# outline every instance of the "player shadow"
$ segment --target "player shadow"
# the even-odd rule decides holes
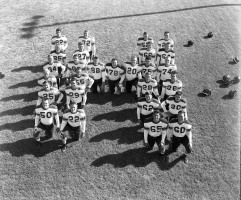
[[[16,84],[13,85],[8,88],[10,89],[15,89],[20,87],[33,88],[39,86],[38,81],[37,83],[37,79],[34,80],[23,82]]]
[[[136,122],[136,108],[126,108],[128,109],[123,109],[119,111],[114,111],[98,115],[92,118],[93,121],[100,121],[104,119],[106,120],[118,122],[122,122],[128,120],[133,121],[131,122]]]
[[[184,44],[183,47],[190,47],[194,45],[192,45]]]
[[[143,148],[131,149],[130,149],[121,153],[116,154],[112,154],[106,155],[97,159],[91,163],[91,166],[100,167],[106,164],[110,164],[114,166],[112,167],[119,168],[123,168],[127,166],[131,165],[138,168],[139,167],[144,167],[151,163],[156,163],[159,169],[165,171],[165,170],[169,170],[182,160],[181,156],[177,158],[170,162],[163,161],[159,153],[156,148],[150,152],[147,151],[146,148],[142,147]],[[169,154],[171,153],[167,153],[167,155]]]
[[[36,106],[34,105],[30,105],[22,108],[19,108],[8,110],[1,112],[0,113],[0,117],[9,115],[12,116],[19,115],[19,114],[23,116],[33,115],[33,113],[35,109]]]
[[[116,130],[105,132],[102,133],[90,138],[89,142],[99,142],[103,140],[108,140],[112,141],[117,140],[118,142],[118,144],[132,144],[139,141],[143,140],[143,132],[141,132],[141,128],[138,124],[137,126],[127,127],[123,127]]]
[[[228,64],[233,65],[237,64],[233,61],[229,61]]]
[[[26,23],[23,24],[24,27],[20,29],[20,30],[24,32],[21,36],[22,39],[28,39],[34,37],[35,34],[34,33],[35,30],[37,25],[39,24],[40,19],[44,17],[43,15],[36,15],[32,17],[30,22]]]
[[[223,96],[222,98],[223,100],[227,100],[234,99],[232,98],[227,94]]]
[[[0,151],[3,152],[8,152],[14,157],[20,157],[26,155],[32,155],[36,157],[42,157],[50,153],[60,149],[61,145],[61,140],[54,140],[54,139],[43,142],[40,148],[38,150],[38,147],[36,145],[36,140],[33,138],[26,138],[14,142],[12,143],[8,143],[0,144]]]
[[[133,14],[117,16],[105,17],[89,19],[79,20],[69,21],[63,22],[59,22],[51,24],[36,26],[32,27],[35,28],[40,28],[56,26],[68,24],[72,24],[81,23],[91,22],[98,21],[115,19],[126,18],[131,18],[135,17],[153,15],[164,14],[169,13],[186,11],[193,10],[208,8],[217,7],[237,6],[241,6],[241,4],[217,4],[215,5],[210,5],[200,6],[187,8],[168,10],[164,11],[150,12],[137,14]]]
[[[41,65],[31,66],[25,66],[11,70],[11,72],[18,72],[25,71],[29,71],[33,73],[36,73],[43,72],[43,66],[47,64],[47,62]]]
[[[31,119],[27,119],[16,122],[8,123],[4,124],[0,126],[0,131],[7,130],[14,132],[18,131],[22,131],[27,129],[29,128],[33,128],[34,124],[34,117]]]
[[[3,97],[5,98],[0,99],[0,101],[5,101],[5,102],[13,100],[24,100],[26,102],[30,102],[37,99],[38,98],[37,93],[39,92],[35,91],[27,94],[20,94],[14,95],[7,97]]]
[[[219,84],[219,88],[228,88],[230,86],[225,85],[223,80],[219,80],[215,82]]]

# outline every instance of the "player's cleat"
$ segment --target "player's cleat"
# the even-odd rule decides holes
[[[213,33],[211,32],[209,32],[207,36],[209,38],[213,37]]]
[[[185,154],[182,155],[184,163],[188,164],[186,163],[188,163],[187,155]]]
[[[234,98],[236,97],[237,93],[237,91],[235,90],[233,91],[231,90],[228,95],[229,97],[233,99]]]
[[[231,80],[231,76],[229,75],[224,75],[223,78],[223,82],[226,87],[230,86],[232,82]]]
[[[203,94],[206,96],[211,96],[211,89],[204,89],[202,93]]]
[[[187,44],[188,46],[192,46],[194,44],[193,41],[189,40]]]
[[[236,84],[240,82],[241,78],[240,76],[235,76],[233,80],[232,81],[233,84]]]
[[[65,144],[61,147],[61,151],[64,152],[65,152],[67,148],[67,144]]]

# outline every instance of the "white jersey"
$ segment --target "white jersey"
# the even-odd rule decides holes
[[[156,99],[151,99],[151,101],[149,102],[147,102],[145,97],[143,97],[139,99],[137,103],[138,108],[140,108],[140,113],[143,115],[148,115],[154,112],[154,109],[158,108],[160,104]]]
[[[61,68],[61,73],[62,75],[65,71],[66,67],[62,64],[58,62],[59,63],[54,63],[45,65],[43,68],[43,70],[44,70],[48,69],[50,71],[50,75],[57,77],[59,74],[59,68]]]
[[[181,91],[182,89],[182,82],[180,80],[176,79],[177,80],[173,83],[172,84],[171,80],[167,80],[163,82],[163,86],[162,87],[166,89],[165,91],[166,95],[171,96],[175,95],[176,91]]]
[[[124,64],[125,70],[125,76],[127,81],[129,81],[133,80],[138,77],[139,74],[141,73],[142,69],[141,67],[136,64],[137,65],[133,66],[132,67],[131,62],[125,62],[125,66]]]
[[[67,46],[67,37],[65,35],[61,35],[61,37],[53,36],[51,40],[51,51],[55,50],[55,46],[58,44],[60,44],[60,45],[62,49],[62,50],[66,50]]]
[[[165,45],[168,43],[170,43],[171,48],[172,50],[174,46],[174,42],[171,38],[167,40],[166,41],[163,37],[163,39],[161,39],[158,41],[157,48],[157,52],[161,49],[165,49]]]
[[[117,67],[113,68],[111,63],[107,63],[109,64],[106,64],[106,73],[110,80],[113,81],[120,79],[123,74],[124,74],[124,70],[119,67],[121,66],[117,65]]]
[[[79,109],[78,109],[76,113],[72,113],[70,109],[66,110],[63,114],[63,121],[67,121],[68,124],[73,127],[77,127],[80,126],[81,122],[85,121],[86,119],[86,115],[84,111],[85,110]]]
[[[51,83],[51,86],[55,86],[57,84],[57,80],[56,77],[51,75],[52,76],[50,76],[47,78],[43,77],[41,78],[37,81],[39,85],[43,85],[44,82],[47,81]]]
[[[84,45],[84,49],[90,52],[95,44],[95,38],[91,36],[90,36],[87,38],[83,37],[85,36],[80,36],[78,39],[78,43],[82,42]]]
[[[53,57],[54,62],[59,62],[64,63],[64,61],[66,58],[66,53],[65,52],[61,50],[60,52],[56,52],[56,50],[52,51],[51,51],[49,55],[52,57]]]
[[[157,71],[160,76],[160,80],[164,81],[168,79],[171,79],[171,75],[172,71],[176,71],[177,70],[177,66],[173,64],[172,64],[168,66],[164,65],[166,64],[162,64],[158,66]]]
[[[141,89],[141,94],[144,95],[145,95],[146,91],[147,92],[153,93],[156,89],[157,91],[157,81],[154,79],[152,79],[148,82],[145,81],[145,79],[142,79],[138,81],[138,83],[137,87]]]
[[[45,110],[42,106],[40,106],[36,107],[35,111],[35,115],[38,116],[39,116],[39,122],[40,122],[45,125],[49,125],[53,124],[53,120],[56,115],[58,115],[58,111],[57,107],[58,106],[50,105],[48,109]]]
[[[71,101],[78,103],[82,102],[83,100],[84,94],[85,96],[85,91],[80,89],[78,86],[76,89],[72,89],[71,87],[67,87],[65,90],[66,96],[68,96],[69,97]]]
[[[149,72],[151,73],[151,77],[154,79],[156,78],[157,70],[156,65],[153,63],[152,63],[148,66],[147,67],[145,63],[144,63],[140,65],[141,69],[142,67],[141,74],[144,79],[146,73]]]
[[[146,41],[144,38],[145,37],[140,37],[139,39],[138,37],[137,44],[137,45],[141,47],[142,48],[146,48],[147,47],[147,43],[150,42],[154,43],[154,40],[152,38],[148,37]]]
[[[149,49],[149,50],[146,48],[142,48],[141,50],[140,48],[139,55],[139,62],[140,64],[144,62],[145,62],[146,58],[147,57],[151,57],[151,61],[154,62],[156,57],[156,52],[154,48]]]
[[[171,63],[174,63],[175,53],[173,50],[167,51],[166,53],[165,49],[160,49],[157,53],[156,59],[156,63],[158,66],[162,64],[165,64],[165,60],[167,56],[170,56],[171,58]]]
[[[78,67],[79,68],[83,71],[87,70],[86,69],[86,64],[84,63],[77,63],[77,65],[74,61],[70,61],[69,63],[68,61],[66,75],[64,76],[68,77],[73,76],[75,73],[76,75],[76,71]]]
[[[174,115],[177,115],[180,110],[182,110],[186,109],[187,105],[187,103],[185,99],[183,97],[180,101],[176,102],[175,99],[175,97],[171,96],[172,97],[168,97],[164,102],[163,104],[162,102],[162,109],[165,106],[170,113]]]
[[[86,73],[80,73],[82,74],[78,77],[79,76],[75,75],[70,78],[75,78],[76,80],[77,87],[81,89],[81,90],[85,90],[87,87],[90,88],[91,88],[94,82],[94,80]]]
[[[146,121],[144,123],[144,128],[147,132],[148,130],[148,134],[153,137],[157,137],[161,135],[164,132],[162,131],[166,131],[168,127],[168,122],[164,119],[160,119],[160,121],[156,123],[154,123],[152,118],[148,118],[150,119],[146,119]]]
[[[100,63],[99,63],[96,65],[95,66],[93,62],[90,62],[87,67],[87,71],[88,71],[90,77],[91,77],[95,80],[97,80],[103,77],[104,75],[105,77],[105,68],[104,64]]]
[[[89,51],[86,50],[82,51],[76,50],[73,55],[73,57],[77,55],[78,56],[80,61],[84,61],[87,65],[90,60],[90,56]]]
[[[57,96],[60,95],[60,91],[56,88],[52,87],[54,88],[51,88],[51,89],[47,91],[43,89],[42,90],[38,92],[38,97],[42,99],[44,98],[48,98],[49,100],[49,104],[51,104],[55,102]]]
[[[172,119],[169,123],[169,129],[172,130],[173,135],[177,137],[184,137],[186,135],[187,131],[191,131],[192,127],[192,126],[189,121],[185,121],[181,124],[178,123],[178,119]]]

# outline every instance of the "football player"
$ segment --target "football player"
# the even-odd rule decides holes
[[[73,102],[71,102],[70,105],[70,109],[65,110],[63,114],[63,119],[60,128],[60,132],[62,139],[63,144],[62,151],[65,151],[67,147],[67,135],[66,131],[73,132],[73,137],[75,141],[79,141],[80,139],[80,137],[85,137],[86,121],[86,115],[84,110],[82,109],[78,109],[77,103]],[[70,134],[69,134],[70,136],[72,135]]]
[[[62,63],[65,67],[67,63],[66,58],[66,53],[62,50],[62,46],[58,44],[56,45],[55,46],[55,50],[51,51],[49,55],[49,56],[53,57],[54,61],[55,62],[57,63],[58,62]]]
[[[160,94],[161,101],[165,101],[168,97],[175,95],[176,91],[181,91],[182,89],[182,82],[178,79],[177,78],[177,71],[172,71],[171,74],[171,79],[168,79],[163,82],[161,95]]]
[[[94,82],[91,88],[93,93],[97,93],[97,87],[99,86],[101,92],[104,92],[105,88],[105,85],[106,73],[104,64],[100,63],[97,55],[96,54],[93,58],[93,62],[90,62],[87,67],[88,72],[90,77],[94,79]]]
[[[131,58],[131,62],[125,62],[124,65],[124,69],[125,73],[124,76],[122,76],[120,83],[121,85],[125,79],[126,83],[126,91],[127,93],[131,93],[132,88],[133,84],[137,89],[137,86],[138,80],[142,78],[141,76],[141,72],[142,68],[137,64],[137,58],[136,56],[132,56]]]
[[[168,56],[172,57],[171,58],[171,63],[174,64],[175,52],[171,49],[171,45],[170,43],[166,43],[165,45],[165,49],[161,49],[157,52],[156,57],[156,65],[159,66],[162,64],[165,64],[165,58]]]
[[[50,71],[49,69],[45,69],[43,70],[44,76],[42,77],[37,81],[39,85],[44,85],[42,84],[46,81],[50,82],[52,87],[58,88],[57,84],[57,80],[55,76],[50,75]]]
[[[150,41],[148,41],[146,45],[148,47],[142,48],[140,49],[139,54],[139,59],[138,57],[139,64],[143,63],[143,61],[144,63],[147,57],[151,58],[151,61],[154,63],[156,56],[156,52],[154,48],[152,48],[152,44],[154,44]]]
[[[83,90],[79,87],[77,86],[77,82],[76,78],[72,78],[71,81],[71,86],[70,86],[65,89],[66,99],[66,108],[69,109],[70,109],[70,102],[76,102],[78,107],[78,109],[83,109],[86,103],[86,99],[85,90]]]
[[[161,94],[162,90],[163,81],[170,79],[171,79],[171,75],[172,71],[176,71],[177,70],[177,66],[175,64],[171,64],[171,57],[169,56],[168,55],[165,59],[165,64],[162,64],[158,66],[157,70],[157,74],[156,79],[159,85],[159,91]]]
[[[145,97],[139,98],[138,102],[137,103],[137,115],[138,123],[143,126],[145,119],[146,119],[152,116],[152,114],[154,111],[154,109],[158,109],[156,108],[160,107],[160,102],[157,100],[152,98],[152,94],[150,92],[146,92],[145,95]]]
[[[58,103],[59,105],[63,97],[63,95],[57,88],[51,87],[51,83],[49,81],[45,81],[44,83],[43,81],[43,88],[42,90],[38,92],[38,98],[36,106],[39,106],[42,102],[43,99],[46,98],[48,99],[48,103],[51,105],[56,105],[57,107]],[[56,102],[56,98],[58,97],[58,99]]]
[[[47,139],[51,139],[53,137],[54,131],[54,122],[56,125],[56,132],[60,131],[59,130],[60,125],[58,111],[57,107],[54,105],[50,105],[48,99],[44,98],[42,102],[42,104],[37,107],[36,106],[35,112],[34,110],[35,116],[34,135],[34,137],[37,142],[39,148],[41,144],[41,139],[40,137],[42,132],[45,131],[45,132]],[[55,118],[55,123],[54,121]]]
[[[188,163],[187,154],[190,154],[192,150],[192,130],[191,132],[192,126],[189,121],[185,120],[185,112],[182,110],[181,109],[178,113],[178,118],[176,118],[172,119],[169,123],[169,130],[173,136],[172,152],[176,152],[180,144],[181,144],[185,147],[186,151],[183,155],[184,162],[187,163]]]
[[[56,30],[56,35],[52,37],[51,42],[51,51],[54,51],[55,50],[55,46],[57,45],[61,45],[63,51],[65,51],[67,49],[68,45],[67,37],[64,35],[62,35],[61,30],[62,29],[58,28]]]
[[[151,57],[148,56],[148,58],[147,56],[145,62],[139,65],[142,69],[141,72],[142,78],[144,78],[146,73],[149,72],[152,74],[153,75],[151,75],[154,80],[156,78],[157,70],[156,66],[155,64],[151,62]]]
[[[87,50],[89,52],[90,60],[92,60],[92,58],[96,53],[95,38],[91,36],[89,36],[89,32],[90,31],[86,30],[84,31],[84,35],[79,37],[78,39],[78,43],[82,42],[84,45],[84,50]]]
[[[118,63],[117,59],[115,58],[113,58],[111,62],[112,63],[107,63],[105,69],[106,67],[106,76],[108,80],[109,89],[111,94],[114,94],[115,90],[115,87],[117,87],[117,93],[120,93],[122,88],[122,84],[120,84],[121,77],[124,76],[124,71]]]
[[[149,37],[147,32],[144,32],[143,35],[143,37],[138,38],[137,42],[137,46],[139,46],[141,50],[141,48],[146,48],[147,46],[147,44],[146,46],[147,42],[151,41],[153,45],[154,41],[151,37]]]
[[[164,31],[164,38],[160,39],[158,42],[157,48],[157,52],[159,52],[160,49],[164,49],[166,44],[169,43],[170,43],[172,51],[174,47],[174,41],[170,38],[170,34],[167,30],[165,33]]]
[[[152,115],[153,117],[146,119],[144,123],[144,143],[145,147],[149,150],[152,150],[155,143],[156,143],[159,149],[160,154],[163,155],[164,155],[165,151],[165,143],[166,133],[168,126],[168,122],[164,119],[163,119],[161,114],[159,110],[157,109]]]
[[[79,42],[78,45],[78,50],[75,51],[73,55],[73,58],[76,54],[78,56],[80,61],[84,61],[86,64],[86,65],[88,64],[90,60],[90,56],[89,51],[88,51],[84,49],[85,47],[83,42]]]
[[[157,86],[157,82],[156,80],[151,78],[151,73],[149,72],[147,72],[144,79],[140,79],[138,82],[137,89],[137,98],[144,97],[146,92],[148,92],[148,91],[152,94],[155,99],[159,100],[159,95]]]

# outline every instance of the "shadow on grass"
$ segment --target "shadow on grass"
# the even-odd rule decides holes
[[[237,64],[233,61],[229,61],[228,64],[233,65]]]
[[[5,98],[0,99],[0,101],[5,101],[5,102],[13,100],[24,100],[26,102],[30,102],[37,99],[38,97],[38,91],[34,91],[36,92],[32,92],[27,94],[20,94],[14,95],[7,97],[3,97]]]
[[[36,106],[34,105],[29,105],[31,106],[22,107],[24,108],[19,108],[8,110],[1,112],[0,113],[0,117],[8,115],[12,115],[14,116],[19,114],[23,116],[33,115],[33,113],[35,109]]]
[[[35,36],[34,31],[36,28],[36,27],[39,23],[40,19],[44,17],[43,15],[36,15],[32,17],[31,20],[33,21],[26,23],[23,24],[24,27],[20,30],[24,32],[21,36],[22,39],[27,39],[31,38]]]
[[[8,123],[4,124],[0,126],[0,131],[5,130],[9,130],[14,132],[17,131],[22,131],[27,129],[28,128],[33,128],[34,126],[34,115],[32,119],[27,119],[16,122]],[[33,109],[31,112],[33,113]]]
[[[219,80],[215,82],[219,84],[219,88],[228,88],[230,86],[225,85],[223,80]]]
[[[52,152],[60,149],[61,145],[61,140],[51,140],[45,141],[42,145],[40,149],[37,148],[35,139],[31,138],[25,138],[27,139],[22,139],[12,143],[8,143],[0,144],[0,151],[5,152],[9,152],[12,156],[16,157],[20,157],[26,155],[32,155],[36,157],[42,157]]]
[[[152,152],[148,152],[145,148],[139,148],[137,149],[130,149],[124,152],[117,154],[112,154],[101,157],[97,159],[91,163],[91,166],[100,167],[106,164],[110,164],[114,166],[116,168],[122,168],[131,165],[135,167],[144,167],[151,163],[155,162],[158,166],[160,170],[168,170],[175,166],[176,164],[182,160],[182,156],[181,156],[170,162],[163,161],[158,151],[154,150]],[[167,157],[170,153],[171,152],[167,152]]]
[[[43,71],[43,66],[47,64],[47,62],[41,65],[31,66],[25,66],[21,67],[11,70],[11,72],[17,72],[26,71],[30,71],[34,73],[44,72]]]
[[[228,95],[224,95],[222,98],[223,100],[227,100],[234,99],[232,98],[227,94]]]
[[[194,45],[190,45],[187,44],[183,45],[183,47],[192,47]]]
[[[114,111],[107,113],[101,114],[92,118],[93,121],[100,121],[104,119],[106,120],[118,122],[122,122],[128,120],[133,121],[131,122],[135,122],[137,121],[136,116],[136,108],[127,108],[129,109],[125,109],[118,111]]]
[[[126,127],[120,128],[119,129],[107,132],[104,132],[95,136],[91,138],[90,138],[89,142],[99,142],[103,140],[112,140],[110,141],[118,140],[118,144],[132,144],[137,142],[143,140],[143,132],[137,131],[141,129],[141,126],[137,125],[139,126],[130,127]]]
[[[38,79],[33,80],[24,82],[23,82],[10,86],[9,89],[15,89],[20,87],[33,88],[39,86],[39,84],[37,82]]]

